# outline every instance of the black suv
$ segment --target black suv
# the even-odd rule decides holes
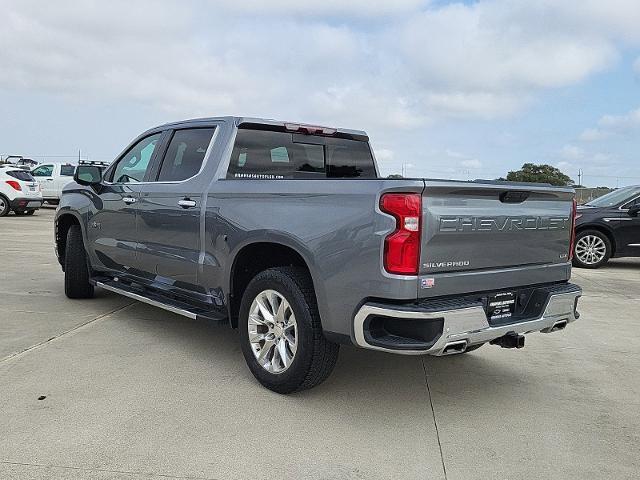
[[[603,265],[612,257],[625,257],[640,256],[640,186],[632,186],[618,189],[578,207],[576,227],[576,237],[574,251],[573,264],[578,267],[589,268],[597,268]]]

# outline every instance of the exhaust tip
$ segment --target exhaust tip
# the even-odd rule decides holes
[[[563,320],[554,324],[551,330],[552,332],[564,329],[567,325],[568,324],[567,320]]]
[[[442,352],[442,355],[447,355],[463,353],[466,351],[467,341],[463,340],[464,341],[459,341],[453,342],[446,344]]]
[[[568,321],[566,318],[555,323],[550,327],[544,328],[546,329],[541,330],[542,333],[551,333],[557,331],[563,330],[568,325]]]

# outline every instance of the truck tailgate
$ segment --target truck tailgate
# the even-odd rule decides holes
[[[423,196],[422,238],[420,270],[422,287],[431,288],[433,281],[439,274],[476,273],[477,292],[482,290],[482,272],[512,269],[530,266],[550,266],[568,263],[572,225],[572,205],[574,193],[572,189],[533,185],[511,184],[496,182],[464,182],[426,181]],[[434,277],[425,282],[424,276]]]

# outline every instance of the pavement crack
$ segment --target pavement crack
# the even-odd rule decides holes
[[[123,306],[122,306],[98,316],[64,331],[59,334],[31,346],[18,352],[13,353],[0,359],[0,363],[19,357],[46,344],[69,334],[79,329],[113,314],[123,310],[137,302],[132,302]]]
[[[428,376],[425,363],[423,358],[421,358],[421,362],[425,378],[425,382],[432,414],[439,449],[443,471],[444,479],[447,480],[447,473],[446,468],[440,436],[439,430],[438,426],[431,392],[428,379]]]
[[[141,472],[101,468],[94,468],[70,466],[50,464],[43,464],[19,462],[3,461],[0,460],[0,464],[19,466],[37,467],[41,468],[73,470],[87,472],[95,472],[114,473],[126,475],[151,477],[152,476],[156,477],[180,480],[217,480],[211,477],[189,476],[180,476],[158,473]]]

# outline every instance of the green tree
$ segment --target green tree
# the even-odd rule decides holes
[[[548,183],[557,186],[572,186],[574,183],[572,179],[557,168],[550,165],[544,164],[539,165],[531,163],[525,163],[520,170],[509,172],[506,179],[509,181],[525,182],[542,183]]]

